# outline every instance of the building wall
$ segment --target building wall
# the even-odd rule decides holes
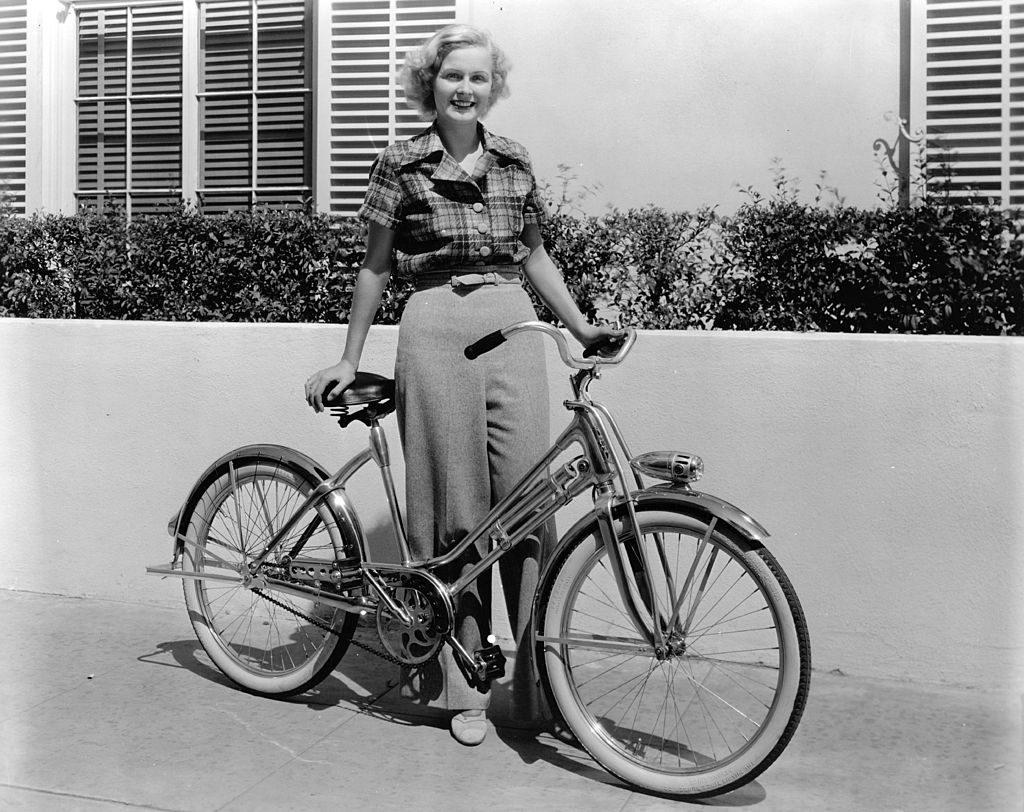
[[[531,150],[539,177],[556,181],[559,163],[571,165],[580,185],[601,185],[585,208],[598,213],[608,203],[623,208],[651,203],[678,210],[713,204],[728,213],[747,198],[739,190],[751,186],[764,194],[772,191],[772,160],[779,157],[788,174],[799,179],[804,199],[813,199],[821,171],[851,205],[876,206],[881,178],[873,148],[875,138],[894,139],[897,126],[885,116],[897,113],[899,84],[899,0],[720,0],[636,0],[627,4],[604,0],[473,0],[469,20],[490,30],[512,58],[511,96],[494,109],[488,121],[494,130],[519,139]]]
[[[605,0],[459,0],[455,7],[461,18],[490,29],[512,58],[511,97],[496,107],[488,121],[493,129],[522,141],[532,152],[540,179],[557,185],[563,163],[578,177],[577,187],[600,187],[584,207],[598,212],[608,204],[624,208],[652,203],[674,210],[713,205],[728,213],[745,199],[740,187],[772,190],[772,160],[777,157],[810,200],[822,170],[851,205],[877,204],[879,174],[872,145],[877,137],[895,137],[895,126],[884,117],[898,108],[898,0],[720,0],[636,0],[628,4]],[[57,0],[39,0],[28,5],[26,201],[27,210],[72,210],[75,179],[75,15]],[[330,210],[330,99],[321,87],[321,118],[317,125],[317,202],[322,210]],[[317,0],[319,82],[330,85],[326,59],[330,46],[331,8],[327,0]],[[186,155],[186,177],[195,172],[195,156]]]
[[[809,620],[817,670],[985,688],[1024,687],[1024,641],[1022,463],[1024,456],[1024,340],[662,331],[643,333],[626,365],[607,372],[592,390],[617,413],[634,451],[673,448],[700,453],[708,464],[702,488],[742,507],[769,528],[773,550],[796,585]],[[302,399],[302,383],[311,370],[334,361],[344,345],[344,326],[65,322],[0,319],[0,536],[4,553],[0,588],[182,607],[179,581],[145,575],[145,565],[169,561],[171,547],[165,526],[202,470],[223,452],[250,442],[274,442],[302,449],[330,468],[338,467],[366,437],[358,425],[341,434],[329,416],[312,414]],[[387,512],[367,475],[351,489],[379,550]],[[363,368],[385,374],[392,370],[397,330],[384,326],[371,331]],[[552,354],[549,365],[555,418],[567,389],[566,374]]]

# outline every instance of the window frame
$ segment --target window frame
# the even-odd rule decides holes
[[[185,203],[198,206],[200,161],[199,146],[199,104],[196,94],[199,84],[199,3],[205,0],[28,0],[26,211],[43,210],[75,213],[79,193],[96,192],[79,188],[78,179],[78,36],[78,10],[178,3],[182,12],[181,197]],[[306,157],[311,197],[317,211],[339,218],[354,213],[354,204],[342,211],[337,205],[338,162],[334,150],[338,138],[332,135],[332,100],[346,89],[333,86],[332,20],[348,1],[359,8],[366,0],[307,0],[307,10],[307,84],[312,90],[307,112],[309,136]],[[408,115],[393,73],[405,51],[401,36],[391,37],[396,49],[390,64],[388,113],[390,120],[387,137],[375,137],[358,161],[349,160],[349,184],[365,185],[372,160],[365,157],[377,153],[394,140],[404,136],[401,116]],[[471,19],[473,0],[391,0],[393,21],[405,12],[422,18],[421,12],[440,12],[442,18]],[[61,7],[54,15],[52,4]]]
[[[293,193],[299,191],[305,204],[315,199],[314,140],[313,135],[316,125],[315,107],[317,75],[315,60],[316,17],[313,0],[303,0],[304,39],[303,48],[305,67],[302,88],[264,89],[259,88],[259,0],[183,0],[195,8],[194,33],[195,55],[192,91],[188,95],[194,102],[195,126],[194,170],[190,176],[195,185],[190,196],[199,209],[203,210],[203,195],[246,194],[250,210],[259,205],[261,196]],[[250,8],[251,58],[251,87],[246,90],[212,91],[201,89],[202,32],[200,7],[230,2],[237,4],[248,3]],[[252,121],[248,184],[227,186],[202,185],[202,160],[204,145],[201,110],[204,99],[227,98],[247,98]],[[303,183],[299,186],[291,186],[259,185],[259,103],[261,99],[297,95],[303,95]]]
[[[127,216],[133,215],[133,197],[163,195],[177,198],[203,211],[204,199],[221,194],[239,194],[245,196],[250,210],[263,199],[279,195],[297,194],[296,204],[315,199],[315,190],[316,71],[315,53],[316,19],[314,0],[301,0],[303,20],[303,78],[300,86],[274,89],[260,89],[258,76],[260,7],[257,0],[75,0],[67,4],[74,15],[73,30],[75,49],[73,64],[75,72],[73,103],[76,125],[83,105],[94,101],[125,102],[125,181],[124,186],[87,188],[79,184],[82,157],[76,141],[71,194],[73,209],[78,210],[82,199],[109,195],[124,199]],[[137,186],[132,175],[132,101],[147,99],[146,94],[132,94],[132,12],[138,8],[175,7],[181,11],[181,57],[179,186]],[[217,5],[249,6],[252,87],[230,91],[208,91],[201,87],[200,64],[202,49],[201,6]],[[218,97],[246,99],[252,122],[249,144],[249,162],[243,183],[228,185],[202,185],[201,168],[204,145],[201,116],[203,100]],[[78,79],[81,63],[79,48],[82,11],[126,11],[127,39],[124,95],[81,96]],[[303,101],[301,158],[303,166],[301,184],[284,186],[260,183],[259,101],[275,96],[301,97]]]
[[[187,132],[184,120],[187,92],[185,84],[185,8],[190,4],[189,0],[78,0],[69,5],[74,12],[73,32],[75,45],[75,78],[73,99],[76,133],[80,132],[82,104],[124,102],[125,130],[124,186],[118,187],[97,186],[92,189],[80,187],[82,159],[79,140],[75,140],[75,156],[72,195],[75,210],[80,211],[82,198],[123,197],[125,213],[130,217],[134,207],[133,198],[159,196],[184,198],[185,175],[184,166]],[[145,102],[165,98],[165,94],[132,93],[133,61],[133,12],[138,9],[171,7],[178,6],[182,14],[181,86],[178,94],[180,135],[178,165],[179,185],[166,187],[152,186],[140,186],[133,184],[133,134],[135,130],[132,113],[135,101]],[[84,9],[101,13],[124,10],[126,30],[124,94],[81,95],[81,13]]]

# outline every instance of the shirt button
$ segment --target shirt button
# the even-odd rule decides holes
[[[492,251],[491,247],[486,245],[480,247],[479,252],[481,256],[487,257],[491,255]]]
[[[479,212],[483,211],[484,207],[483,203],[479,202],[475,202],[472,207],[475,212]]]
[[[476,225],[477,231],[481,233],[487,233],[489,229],[487,222],[481,222]]]

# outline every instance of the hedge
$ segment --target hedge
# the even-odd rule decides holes
[[[545,234],[551,253],[582,309],[591,317],[615,318],[638,327],[998,335],[1024,335],[1024,218],[996,209],[928,203],[911,209],[802,205],[792,195],[780,194],[769,200],[754,196],[729,217],[707,209],[681,213],[650,207],[590,216],[557,207]],[[19,217],[0,212],[0,315],[19,317],[304,322],[345,322],[348,315],[355,274],[362,258],[363,230],[359,222],[312,213],[260,211],[208,217],[185,208],[127,220],[117,212]],[[388,289],[378,319],[382,323],[396,323],[411,289],[407,281],[396,280]]]

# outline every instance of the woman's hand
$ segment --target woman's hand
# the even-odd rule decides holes
[[[625,336],[626,330],[607,324],[592,324],[585,322],[572,331],[575,338],[587,349],[607,341],[619,340]]]
[[[308,378],[305,384],[305,398],[308,404],[318,413],[324,411],[323,401],[340,394],[354,381],[356,369],[350,362],[343,360],[336,364],[316,372]]]

